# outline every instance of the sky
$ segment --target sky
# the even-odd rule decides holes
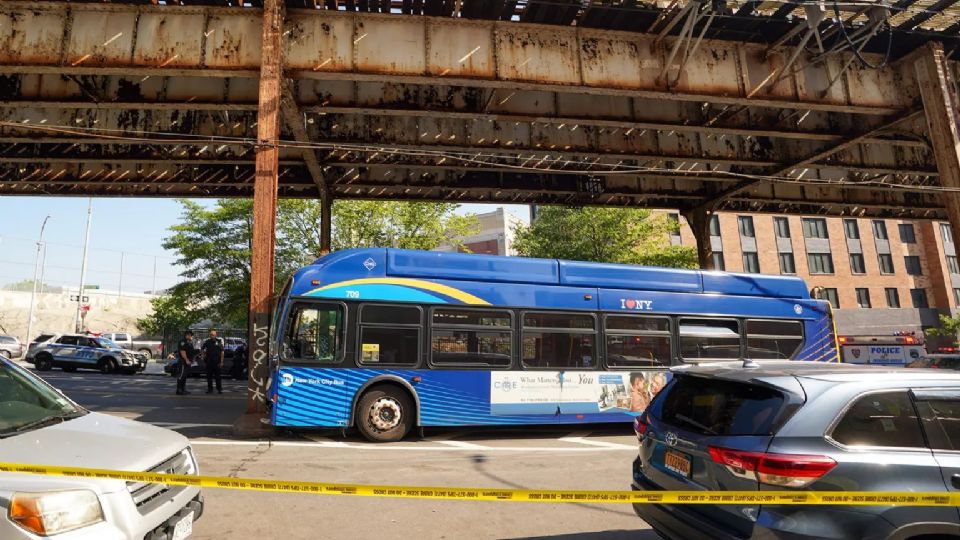
[[[103,290],[141,293],[155,289],[162,290],[176,283],[181,269],[175,263],[175,253],[164,250],[162,244],[170,226],[178,221],[180,208],[175,199],[94,198],[90,235],[87,276],[86,283],[99,286]],[[0,196],[0,286],[32,278],[37,258],[37,241],[44,218],[50,216],[44,233],[45,253],[43,267],[43,282],[51,286],[77,287],[80,279],[88,199],[60,197],[16,197]],[[460,209],[460,213],[479,213],[492,211],[499,205],[465,204]],[[526,221],[530,218],[528,207],[524,205],[503,205],[512,213]]]

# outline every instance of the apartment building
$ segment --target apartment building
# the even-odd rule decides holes
[[[960,304],[960,268],[949,225],[945,222],[884,220],[879,219],[722,213],[713,216],[709,229],[715,269],[736,272],[794,275],[804,278],[811,288],[822,287],[826,297],[836,309],[838,330],[841,334],[891,334],[898,331],[919,331],[938,324],[938,314],[953,312]],[[674,244],[696,246],[693,234],[681,217],[674,213],[670,216],[681,221],[681,228],[670,239]]]
[[[512,256],[517,254],[513,246],[515,229],[519,226],[524,226],[526,222],[510,213],[502,207],[498,207],[495,211],[475,215],[478,221],[478,230],[475,234],[462,238],[463,246],[469,253],[499,255],[508,255]],[[454,247],[447,245],[436,248],[437,251],[453,251]]]

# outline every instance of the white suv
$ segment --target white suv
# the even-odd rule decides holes
[[[172,431],[111,416],[88,412],[37,377],[8,361],[0,358],[0,462],[67,466],[180,474],[199,474],[197,463],[186,438]],[[193,522],[203,513],[203,499],[199,488],[138,483],[115,480],[0,473],[0,538],[5,540],[53,537],[62,540],[181,540],[191,535]]]

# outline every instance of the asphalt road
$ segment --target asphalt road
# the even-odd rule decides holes
[[[204,380],[190,380],[191,396],[174,396],[175,382],[171,377],[108,375],[52,371],[40,374],[79,403],[92,410],[175,429],[192,440],[203,474],[256,478],[406,485],[579,489],[628,489],[636,442],[628,426],[583,426],[578,429],[541,428],[428,430],[423,436],[392,444],[370,444],[356,435],[326,432],[282,433],[268,441],[235,440],[229,428],[244,408],[244,383],[224,380],[224,394],[206,395]],[[442,501],[337,497],[310,495],[264,493],[207,489],[207,512],[195,525],[193,539],[246,538],[322,538],[367,539],[420,538],[653,540],[658,537],[625,505]]]

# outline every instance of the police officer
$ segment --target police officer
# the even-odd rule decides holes
[[[223,365],[224,357],[224,343],[218,338],[216,330],[210,329],[209,338],[203,344],[201,350],[203,352],[206,370],[207,390],[207,394],[212,393],[213,389],[213,380],[215,379],[218,393],[222,395],[222,382],[221,369]]]
[[[182,395],[189,394],[185,387],[190,368],[193,364],[196,351],[193,342],[193,331],[187,330],[184,335],[184,339],[179,342],[177,352],[178,367],[177,378],[177,386],[176,395]]]

